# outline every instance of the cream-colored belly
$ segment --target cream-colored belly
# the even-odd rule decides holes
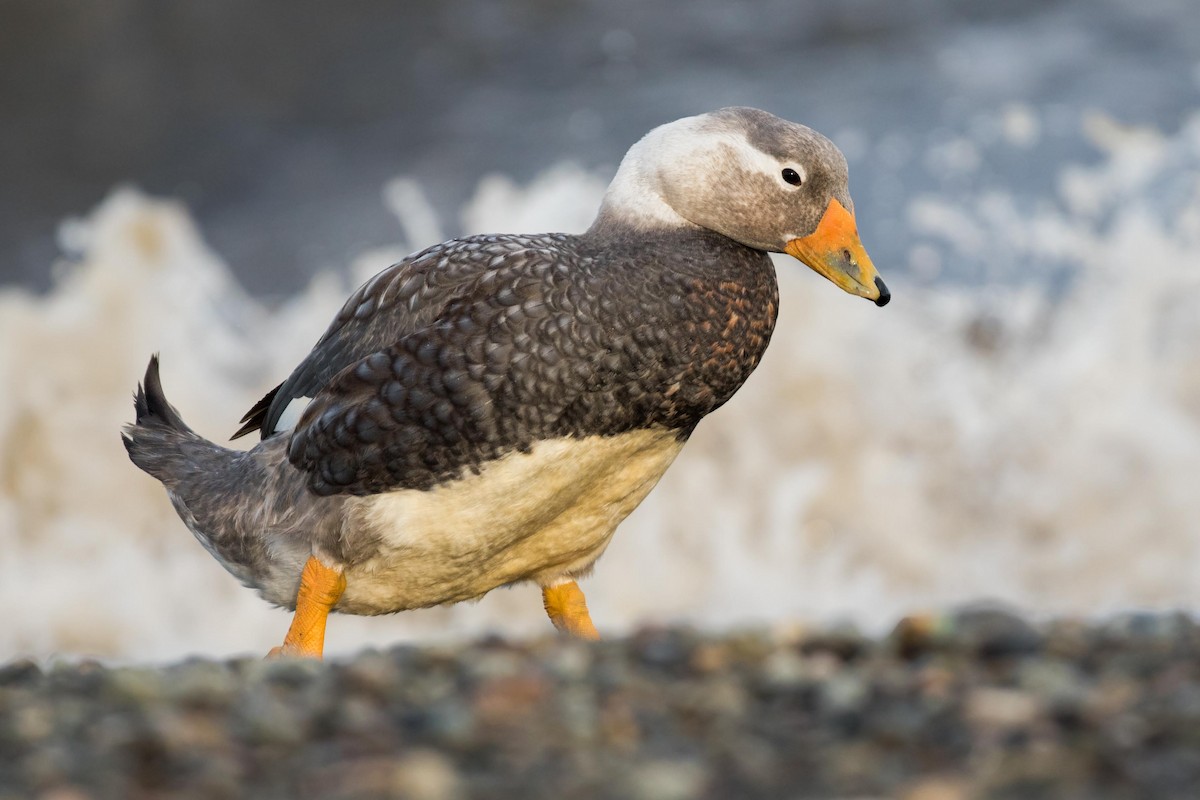
[[[481,472],[428,491],[403,490],[354,500],[348,508],[346,523],[351,536],[370,536],[380,542],[376,555],[346,567],[347,586],[337,610],[359,614],[385,613],[470,599],[506,584],[528,580],[545,585],[586,571],[605,549],[616,528],[647,495],[677,455],[683,443],[673,431],[645,430],[608,437],[551,440],[539,443],[528,453],[514,453],[490,464]]]

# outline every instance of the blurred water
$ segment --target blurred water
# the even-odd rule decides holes
[[[195,108],[155,104],[179,82],[174,72],[132,83],[159,120],[152,135],[131,135],[111,113],[138,110],[112,61],[97,56],[83,84],[108,86],[105,103],[67,105],[79,117],[72,155],[31,116],[0,116],[0,133],[29,147],[1,148],[0,227],[7,236],[0,276],[47,290],[0,289],[0,607],[0,654],[91,654],[139,660],[263,651],[281,637],[288,620],[230,579],[187,534],[155,483],[129,465],[116,435],[149,352],[161,351],[166,392],[196,430],[220,441],[244,411],[302,357],[355,283],[413,249],[461,232],[584,229],[614,165],[626,146],[654,123],[729,103],[754,104],[825,130],[847,151],[863,238],[895,293],[886,310],[844,296],[795,262],[781,259],[782,321],[763,365],[737,398],[704,424],[652,496],[622,528],[585,589],[601,631],[618,634],[645,620],[682,620],[704,626],[849,620],[877,629],[909,611],[983,597],[1005,599],[1035,613],[1097,614],[1133,607],[1200,607],[1200,317],[1191,305],[1200,287],[1200,15],[1185,1],[1009,3],[1003,9],[947,2],[830,4],[694,2],[684,23],[661,4],[445,3],[402,24],[343,18],[333,34],[316,3],[296,6],[313,16],[289,23],[278,52],[255,52],[266,33],[227,3],[166,5],[147,18],[136,0],[121,0],[102,24],[85,12],[76,24],[110,35],[85,52],[105,54],[133,29],[128,58],[142,70],[173,42],[181,63],[296,70],[295,107],[312,107],[306,124],[286,102],[259,117],[223,111],[227,87]],[[520,636],[548,632],[535,589],[497,591],[478,603],[372,620],[335,618],[328,649],[494,631]],[[358,41],[375,29],[375,43],[337,68],[293,56],[323,39]],[[246,111],[279,87],[252,78],[234,96]],[[112,156],[123,132],[151,156]],[[172,139],[172,112],[192,127],[190,145]],[[112,187],[128,178],[179,202]],[[238,30],[226,52],[206,49],[222,30]],[[162,34],[193,29],[194,43]],[[387,83],[403,63],[402,87]]]
[[[1055,202],[1029,207],[1007,192],[917,195],[897,210],[914,230],[914,276],[894,280],[894,301],[885,310],[844,296],[794,261],[781,258],[782,319],[766,359],[741,394],[703,426],[650,499],[625,524],[586,587],[600,629],[613,635],[647,620],[683,620],[701,626],[847,620],[878,629],[905,612],[983,597],[1003,599],[1036,613],[1096,614],[1133,607],[1200,607],[1200,500],[1194,488],[1200,457],[1200,319],[1191,304],[1200,288],[1200,115],[1172,136],[1128,131],[1099,118],[1090,124],[1108,155],[1095,167],[1061,166]],[[12,290],[0,295],[0,367],[0,605],[10,611],[0,632],[0,654],[92,653],[138,660],[263,650],[285,630],[288,618],[234,583],[185,532],[158,485],[127,464],[116,429],[131,416],[129,393],[151,350],[162,352],[166,391],[195,429],[221,440],[248,406],[303,355],[350,288],[341,277],[325,273],[274,309],[249,297],[198,233],[184,206],[123,189],[62,231],[63,244],[79,256],[45,297]],[[525,187],[497,177],[483,181],[455,224],[467,229],[582,229],[595,211],[605,180],[578,167],[556,166]],[[519,636],[548,632],[535,589],[498,590],[476,604],[368,620],[338,617],[331,625],[330,652],[411,637],[426,639],[492,630]],[[934,279],[937,265],[980,251],[996,262],[1061,263],[1073,276],[1057,299],[1039,285],[958,285]],[[386,192],[411,237],[390,251],[367,252],[354,266],[357,280],[449,227],[424,201],[419,184],[403,179]]]
[[[200,4],[121,0],[71,9],[32,0],[16,0],[0,8],[0,282],[47,287],[58,220],[91,209],[114,185],[125,182],[187,201],[210,240],[254,295],[284,298],[319,270],[340,269],[361,250],[395,241],[396,226],[377,200],[383,182],[400,173],[419,179],[452,235],[459,232],[456,217],[482,175],[498,171],[524,182],[563,159],[610,171],[630,143],[655,124],[725,105],[755,105],[826,131],[849,152],[864,231],[880,262],[903,270],[914,237],[901,210],[916,193],[966,198],[996,186],[1027,207],[1053,197],[1060,164],[1099,158],[1081,134],[1082,118],[1096,110],[1123,123],[1174,133],[1200,98],[1200,14],[1191,0],[1026,0],[1004,3],[750,0],[692,0],[684,4],[613,0],[559,4],[528,0],[417,0],[405,3],[358,2],[353,12],[319,0],[298,0],[283,6],[216,0]],[[1041,279],[1041,266],[984,264],[986,257],[967,254],[944,266],[943,277]]]

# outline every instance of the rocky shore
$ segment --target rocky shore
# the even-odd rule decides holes
[[[330,663],[194,660],[164,668],[46,665],[19,660],[0,665],[0,800],[87,800],[91,798],[377,798],[645,798],[904,798],[910,800],[977,798],[1186,798],[1200,796],[1200,627],[1186,615],[1131,615],[1100,623],[1057,621],[1035,626],[1002,610],[978,609],[906,621],[879,640],[838,629],[791,635],[753,631],[713,635],[670,629],[643,631],[627,639],[591,645],[554,638],[523,644],[492,640],[454,647],[399,647]]]

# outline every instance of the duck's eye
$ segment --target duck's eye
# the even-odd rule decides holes
[[[796,186],[802,185],[802,179],[799,173],[795,170],[791,168],[786,168],[782,170],[782,176],[786,183]]]

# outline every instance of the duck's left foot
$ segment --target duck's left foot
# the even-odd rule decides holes
[[[324,638],[328,614],[345,590],[346,580],[341,571],[326,566],[310,555],[303,570],[297,595],[295,613],[283,645],[272,649],[266,658],[295,657],[322,658]]]
[[[584,595],[575,580],[542,589],[544,606],[549,617],[557,629],[576,637],[595,642],[601,638],[589,615]]]

